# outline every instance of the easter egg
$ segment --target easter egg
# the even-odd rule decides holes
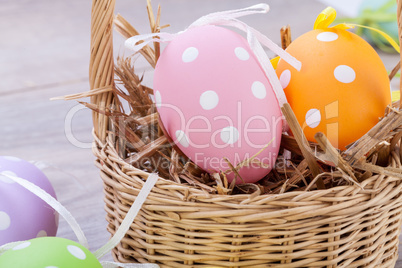
[[[56,197],[55,192],[51,184],[45,175],[34,165],[24,160],[15,157],[7,156],[0,156],[0,245],[15,241],[21,241],[44,236],[55,236],[58,228],[58,214],[46,203],[38,197],[3,174],[23,178],[33,183],[54,197]]]
[[[287,47],[287,52],[302,62],[301,72],[299,72],[280,59],[276,71],[289,102],[306,137],[310,141],[315,141],[314,136],[316,132],[323,132],[334,146],[343,150],[350,144],[359,139],[379,121],[379,117],[383,116],[386,106],[391,103],[390,85],[386,69],[376,51],[365,41],[360,37],[345,30],[329,28],[313,30],[299,37]]]
[[[83,246],[73,241],[67,239],[55,237],[42,237],[26,241],[5,252],[4,254],[0,256],[0,267],[18,267],[41,268],[101,268],[102,266],[93,254]]]
[[[252,162],[237,170],[245,182],[256,182],[268,174],[275,162],[278,152],[281,138],[282,120],[279,105],[273,90],[261,66],[244,38],[238,34],[225,28],[210,25],[190,29],[182,33],[167,45],[160,57],[156,66],[154,76],[154,93],[157,108],[166,133],[183,153],[189,157],[193,162],[208,172],[229,171],[230,167],[224,158],[226,158],[234,167],[258,154]],[[233,180],[235,174],[232,172],[228,174],[228,181]],[[237,179],[235,183],[241,183],[241,179]]]

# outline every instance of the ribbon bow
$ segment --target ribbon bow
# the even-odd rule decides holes
[[[382,31],[375,28],[358,24],[346,23],[341,23],[331,27],[329,26],[335,21],[337,13],[335,9],[331,7],[327,7],[318,15],[315,21],[313,28],[314,30],[319,29],[323,29],[332,28],[345,30],[350,29],[357,27],[368,29],[377,33],[384,37],[397,52],[400,53],[400,49],[398,45],[389,35]],[[278,56],[272,59],[271,58],[271,63],[274,67],[276,69],[278,62],[281,57]]]
[[[325,9],[318,15],[316,20],[314,24],[314,29],[321,29],[332,28],[341,29],[345,30],[357,27],[368,29],[372,31],[376,32],[386,39],[395,50],[399,53],[400,53],[400,49],[398,45],[389,35],[382,31],[375,28],[358,24],[345,23],[341,23],[331,27],[328,26],[333,23],[336,17],[336,11],[333,7],[328,7]]]
[[[263,46],[267,47],[296,69],[300,71],[302,63],[286,52],[267,37],[258,31],[239,20],[237,18],[248,15],[255,14],[266,14],[269,10],[269,6],[266,4],[258,4],[246,8],[219,12],[209,14],[200,18],[194,22],[185,30],[174,34],[164,33],[157,33],[134,36],[126,40],[125,45],[128,48],[137,52],[151,42],[165,42],[172,41],[173,39],[187,30],[197,27],[208,25],[215,25],[232,26],[246,32],[248,43],[262,67],[268,79],[272,86],[280,106],[287,102],[285,94],[273,67],[268,57],[263,48]]]

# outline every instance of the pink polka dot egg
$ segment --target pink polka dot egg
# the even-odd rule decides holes
[[[41,268],[101,268],[102,266],[93,254],[83,246],[73,241],[67,239],[56,237],[41,237],[22,242],[0,256],[0,267],[18,267]]]
[[[21,241],[44,236],[55,236],[58,228],[58,214],[50,206],[35,195],[9,178],[8,176],[20,177],[29,181],[40,187],[52,196],[56,197],[55,192],[51,184],[45,175],[34,165],[24,160],[15,157],[7,156],[0,156],[0,245],[16,241]]]
[[[225,158],[234,166],[238,168],[239,173],[244,182],[250,183],[258,181],[270,172],[276,160],[280,145],[282,128],[281,112],[276,96],[268,79],[246,40],[241,35],[222,27],[209,25],[189,29],[179,35],[167,45],[161,54],[155,69],[154,80],[154,93],[156,105],[166,134],[170,137],[180,150],[196,164],[206,171],[211,173],[223,171],[227,173],[228,180],[232,181],[235,176]],[[245,165],[243,164],[257,154],[259,154]],[[242,183],[243,181],[238,178],[235,183]]]

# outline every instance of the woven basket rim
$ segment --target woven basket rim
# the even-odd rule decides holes
[[[257,195],[249,194],[221,195],[217,193],[208,193],[207,191],[203,190],[196,186],[188,184],[181,184],[163,177],[159,176],[159,178],[155,185],[155,187],[163,188],[167,186],[173,186],[182,191],[191,191],[191,196],[204,201],[202,202],[216,202],[216,198],[218,198],[222,201],[236,201],[243,202],[247,200],[258,201],[269,199],[284,198],[296,201],[301,198],[301,196],[305,197],[321,195],[327,195],[331,193],[334,195],[348,189],[352,191],[376,193],[382,189],[365,189],[364,186],[368,184],[373,180],[377,180],[381,177],[391,177],[389,176],[376,174],[364,181],[360,184],[361,188],[355,184],[336,186],[326,189],[316,189],[309,191],[292,191],[276,194],[268,193]],[[113,150],[113,157],[120,165],[124,166],[124,170],[128,171],[129,170],[136,174],[128,175],[124,172],[125,174],[133,179],[137,177],[149,176],[151,173],[139,169],[126,162]],[[104,143],[97,137],[95,132],[93,130],[93,134],[95,146],[103,150],[108,146],[114,149],[114,146],[108,134],[106,141],[108,142]],[[126,189],[131,189],[129,185]],[[143,179],[138,179],[140,180],[144,183]]]
[[[232,195],[209,194],[190,185],[180,184],[160,177],[127,234],[113,252],[114,259],[121,262],[157,263],[162,267],[267,267],[268,263],[275,267],[324,267],[352,263],[354,268],[368,263],[389,267],[396,262],[401,219],[402,183],[398,177],[382,175],[375,175],[363,181],[378,192],[364,192],[355,185],[334,187],[330,189],[305,192],[289,192],[281,194],[258,195],[252,198],[252,194]],[[106,143],[94,143],[94,152],[97,157],[104,186],[108,231],[113,235],[132,204],[140,192],[147,177],[150,173],[137,169],[121,159],[117,154],[110,134]],[[268,253],[264,253],[269,248]]]

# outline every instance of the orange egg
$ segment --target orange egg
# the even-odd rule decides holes
[[[314,136],[316,132],[323,132],[334,146],[343,150],[345,146],[359,139],[379,121],[379,117],[383,116],[386,106],[391,103],[390,83],[386,69],[377,53],[368,43],[358,36],[345,30],[329,28],[310,31],[296,39],[286,50],[303,64],[300,73],[283,60],[279,61],[276,71],[289,102],[308,140],[315,141]]]

